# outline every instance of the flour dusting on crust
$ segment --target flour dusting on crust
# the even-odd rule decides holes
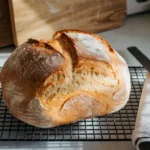
[[[120,55],[111,48],[107,41],[96,35],[82,31],[74,30],[64,30],[56,33],[51,40],[45,42],[31,39],[17,48],[11,55],[5,63],[1,72],[1,77],[3,96],[4,99],[8,108],[13,115],[19,119],[34,126],[46,128],[74,122],[82,119],[104,115],[114,112],[122,108],[128,102],[130,91],[130,77],[129,70],[125,61]]]

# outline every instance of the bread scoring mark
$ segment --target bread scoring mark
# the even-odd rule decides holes
[[[71,122],[74,120],[75,121],[80,119],[87,118],[99,115],[101,114],[102,115],[106,113],[108,109],[107,102],[108,101],[103,102],[94,98],[94,97],[87,93],[82,92],[82,94],[80,93],[64,102],[60,110],[59,111],[59,116],[64,116],[64,120],[67,121],[67,119],[68,118],[69,120],[68,121]],[[67,117],[69,116],[70,116],[69,118]]]
[[[65,114],[66,111],[66,115],[74,115],[74,117],[81,118],[85,117],[89,117],[93,116],[92,103],[92,97],[88,96],[90,98],[87,98],[87,95],[81,94],[83,95],[77,95],[72,98],[71,98],[64,102],[61,108],[58,113],[59,113],[59,115],[63,114],[61,115]],[[82,111],[82,115],[81,113]]]
[[[66,35],[70,37],[74,43],[75,46],[77,51],[78,55],[84,56],[88,56],[88,54],[91,58],[93,55],[96,59],[101,60],[109,61],[110,59],[109,55],[107,53],[107,47],[99,40],[90,35],[79,33],[75,33],[69,32],[71,33],[66,33]]]
[[[57,38],[57,39],[61,45],[64,49],[66,52],[67,50],[67,52],[71,58],[72,64],[72,68],[73,68],[77,65],[78,59],[77,53],[72,40],[64,33],[62,35],[61,34],[59,38]]]
[[[110,52],[114,53],[114,52],[113,48],[109,45],[108,44],[109,50]]]

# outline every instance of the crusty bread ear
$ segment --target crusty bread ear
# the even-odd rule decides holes
[[[56,32],[52,39],[47,42],[34,40],[30,40],[17,48],[8,59],[2,69],[1,77],[3,97],[10,112],[19,119],[32,125],[40,127],[53,127],[59,125],[70,123],[86,118],[108,114],[120,109],[125,105],[128,100],[130,91],[130,77],[127,65],[123,58],[102,38],[94,34],[76,30],[63,30]]]
[[[77,59],[77,53],[75,48],[74,45],[73,41],[65,34],[63,32],[61,35],[56,38],[56,40],[58,40],[60,44],[63,48],[64,49],[66,50],[71,59],[73,67],[74,68],[77,63],[78,59],[77,61],[78,57]]]

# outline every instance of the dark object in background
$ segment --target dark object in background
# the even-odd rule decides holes
[[[145,2],[149,0],[147,0],[135,0],[138,2]]]
[[[8,0],[0,0],[0,47],[1,47],[13,44],[12,32],[11,27],[10,15],[9,10]]]
[[[149,150],[150,148],[150,143],[148,142],[144,142],[139,145],[140,150]]]
[[[144,67],[145,68],[150,72],[150,64],[149,66],[150,62],[149,58],[146,57],[137,47],[133,46],[131,47],[129,47],[127,48],[130,53],[141,63]]]

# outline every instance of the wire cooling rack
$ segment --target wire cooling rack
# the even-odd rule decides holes
[[[129,101],[125,107],[119,111],[115,113],[100,117],[97,117],[90,119],[83,120],[72,124],[57,127],[49,129],[43,129],[31,126],[23,122],[18,120],[11,115],[8,111],[2,99],[1,90],[0,88],[0,140],[3,141],[31,141],[29,140],[36,141],[129,141],[131,138],[132,130],[134,129],[135,121],[139,104],[139,100],[141,95],[143,85],[146,74],[146,70],[144,68],[140,67],[130,67],[131,79],[132,87]]]

